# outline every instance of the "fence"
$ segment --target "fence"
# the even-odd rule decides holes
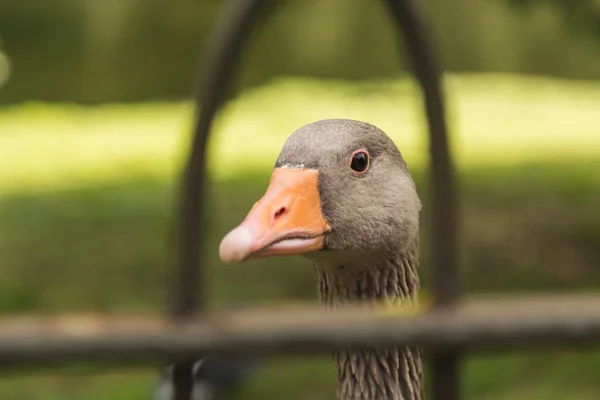
[[[417,315],[389,316],[353,308],[333,313],[319,309],[306,308],[291,310],[253,310],[213,313],[205,309],[202,273],[198,244],[204,241],[201,218],[205,186],[205,147],[213,118],[222,102],[224,89],[244,44],[259,19],[267,16],[277,2],[256,0],[232,0],[224,13],[213,41],[212,53],[197,100],[197,118],[191,152],[182,180],[176,269],[172,315],[161,317],[117,317],[90,315],[49,318],[19,317],[0,319],[0,357],[3,366],[35,363],[39,365],[85,360],[111,360],[123,363],[182,360],[181,365],[194,358],[210,353],[216,354],[253,352],[286,354],[329,351],[334,346],[356,347],[377,343],[381,345],[420,345],[432,351],[432,398],[436,400],[455,400],[459,398],[459,360],[466,351],[504,349],[518,346],[567,345],[587,345],[600,343],[600,296],[515,297],[509,300],[493,299],[458,300],[459,287],[456,249],[457,207],[454,191],[452,162],[448,149],[440,71],[428,27],[418,0],[387,0],[387,5],[403,37],[413,62],[414,72],[422,88],[430,135],[432,219],[431,242],[434,302],[433,308]],[[184,389],[186,378],[175,376],[177,400],[189,399],[189,391]]]

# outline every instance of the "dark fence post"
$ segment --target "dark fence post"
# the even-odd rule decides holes
[[[190,154],[182,178],[179,213],[177,261],[174,302],[172,311],[175,316],[186,316],[203,308],[206,302],[206,289],[200,284],[202,280],[201,250],[204,239],[204,232],[201,228],[201,221],[204,203],[206,172],[206,146],[212,122],[223,100],[226,87],[235,65],[243,43],[249,37],[253,19],[257,16],[261,0],[235,0],[230,2],[223,14],[208,54],[206,68],[196,100],[196,120]]]
[[[207,292],[205,283],[201,249],[205,242],[204,231],[201,226],[205,202],[206,188],[206,146],[212,122],[223,100],[226,88],[243,45],[250,35],[253,19],[258,16],[261,0],[233,0],[224,11],[218,24],[218,29],[213,37],[205,71],[196,100],[196,122],[189,157],[182,178],[179,213],[177,259],[172,308],[172,315],[177,319],[188,317],[204,309],[207,301]],[[192,361],[178,361],[173,368],[173,384],[175,400],[192,400],[193,380]]]
[[[430,249],[433,274],[432,278],[435,306],[439,308],[452,306],[459,294],[459,282],[457,256],[457,205],[454,189],[454,173],[449,148],[441,81],[441,70],[433,42],[432,31],[428,25],[422,9],[422,2],[415,0],[387,0],[389,7],[402,32],[413,62],[414,73],[420,84],[423,91],[428,122],[430,145],[431,187],[430,193],[432,220]],[[460,394],[459,355],[456,350],[443,351],[433,353],[432,378],[433,400],[458,400]]]

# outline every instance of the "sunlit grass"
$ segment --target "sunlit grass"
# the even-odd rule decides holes
[[[129,106],[117,106],[109,105],[96,108],[85,108],[73,105],[57,105],[29,104],[0,110],[0,186],[3,190],[31,188],[51,186],[68,187],[96,180],[111,180],[135,174],[165,175],[174,166],[177,144],[183,137],[192,108],[184,105],[152,104]]]
[[[107,105],[89,108],[72,105],[27,104],[0,109],[0,187],[1,191],[41,190],[45,187],[72,187],[96,181],[110,181],[133,175],[145,175],[162,178],[171,177],[182,163],[189,140],[194,108],[190,103]],[[471,165],[512,164],[519,162],[551,160],[558,162],[576,158],[597,157],[600,153],[600,83],[586,83],[500,75],[461,75],[447,77],[448,109],[453,145],[457,161],[463,168]],[[287,136],[301,125],[324,118],[351,118],[370,122],[382,128],[395,140],[412,166],[426,161],[427,147],[420,95],[413,82],[406,80],[357,85],[341,82],[288,79],[245,93],[227,106],[217,120],[209,154],[211,172],[220,179],[248,169],[271,167]]]

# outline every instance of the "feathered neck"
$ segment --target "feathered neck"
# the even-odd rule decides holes
[[[422,358],[420,349],[412,347],[395,348],[366,348],[355,350],[335,349],[333,355],[336,365],[338,384],[338,398],[342,400],[373,400],[377,399],[402,400],[423,400]],[[318,280],[318,288],[321,301],[329,308],[337,308],[356,302],[374,303],[380,300],[397,301],[407,304],[415,303],[420,285],[417,272],[418,260],[418,241],[405,251],[390,257],[382,257],[368,265],[332,265],[324,266],[315,264]]]

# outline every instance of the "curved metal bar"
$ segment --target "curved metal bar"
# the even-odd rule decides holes
[[[388,0],[387,2],[408,46],[408,53],[412,56],[414,73],[422,87],[428,120],[431,175],[431,190],[430,194],[432,219],[430,251],[431,255],[433,291],[437,308],[449,306],[457,299],[459,292],[459,282],[457,256],[457,205],[454,189],[454,171],[448,144],[448,137],[443,100],[441,80],[441,69],[437,60],[429,28],[418,0]],[[460,396],[460,381],[459,374],[460,354],[455,349],[442,352],[434,352],[432,359],[432,399],[437,400],[457,400]]]
[[[441,70],[435,53],[431,35],[418,1],[412,0],[388,0],[391,11],[403,34],[410,54],[413,61],[414,73],[423,90],[426,113],[428,118],[430,159],[432,176],[431,191],[432,224],[431,229],[431,255],[433,271],[433,289],[437,306],[443,306],[453,301],[458,295],[459,290],[456,245],[456,225],[457,207],[454,190],[454,171],[448,144],[448,137],[442,91],[441,78]]]
[[[254,20],[258,16],[262,0],[232,0],[224,11],[219,22],[210,48],[207,67],[196,100],[196,120],[190,153],[182,178],[179,213],[177,259],[173,296],[172,315],[176,318],[188,317],[205,307],[207,297],[204,283],[200,249],[204,242],[204,231],[201,227],[206,195],[206,147],[212,122],[224,98],[226,87],[244,43],[250,35]],[[173,365],[173,396],[175,400],[191,400],[193,388],[192,369],[195,360],[180,360]]]
[[[454,174],[448,146],[447,132],[441,85],[441,71],[436,58],[428,27],[415,0],[387,0],[388,6],[401,30],[413,61],[414,72],[423,90],[429,129],[431,164],[432,234],[431,241],[433,273],[433,285],[437,306],[450,305],[458,295],[458,281],[456,247],[456,223],[457,207],[454,190]],[[236,0],[231,2],[216,38],[213,56],[205,75],[204,86],[198,98],[198,114],[192,150],[184,176],[180,221],[179,271],[176,288],[180,295],[174,310],[176,315],[187,315],[195,309],[200,291],[198,286],[200,253],[196,250],[202,241],[200,223],[204,191],[205,160],[204,152],[212,120],[220,104],[227,81],[231,74],[235,60],[241,51],[241,46],[252,26],[252,20],[259,8],[260,0]],[[454,400],[458,398],[458,356],[456,352],[434,355],[434,399]]]
[[[214,36],[208,59],[209,61],[203,77],[201,89],[196,100],[197,109],[196,121],[191,150],[182,179],[179,213],[177,267],[173,303],[173,314],[177,317],[185,316],[194,312],[205,303],[205,291],[200,282],[201,275],[200,262],[201,254],[198,247],[203,245],[203,231],[201,227],[201,220],[205,202],[206,146],[213,119],[224,98],[225,88],[232,73],[244,41],[249,37],[255,18],[259,15],[261,0],[233,0],[223,13],[221,19],[217,25],[218,29]]]

